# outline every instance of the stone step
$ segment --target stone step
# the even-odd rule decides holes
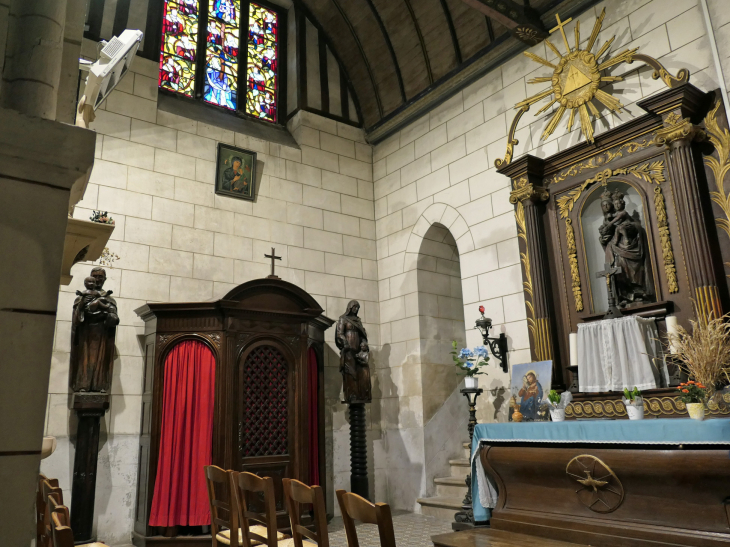
[[[459,497],[454,497],[436,496],[428,498],[421,498],[417,500],[421,507],[423,514],[446,520],[453,520],[455,513],[461,510],[462,502],[463,498]]]
[[[452,477],[456,477],[465,478],[470,472],[470,467],[469,460],[465,458],[461,459],[449,460],[450,468]]]
[[[440,497],[462,497],[466,495],[467,487],[463,477],[444,477],[442,478],[435,478],[434,483],[436,486],[436,495]]]

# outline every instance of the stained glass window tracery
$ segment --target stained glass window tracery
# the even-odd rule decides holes
[[[201,98],[205,102],[231,110],[238,111],[269,122],[278,122],[278,86],[280,17],[277,12],[258,3],[235,0],[164,0],[162,39],[160,59],[159,87],[189,97]]]

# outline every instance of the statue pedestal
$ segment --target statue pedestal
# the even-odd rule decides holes
[[[366,499],[369,499],[369,490],[367,466],[367,451],[366,418],[365,403],[349,403],[350,427],[350,445],[351,467],[351,491],[356,494]]]
[[[94,509],[100,421],[109,407],[110,395],[106,393],[82,392],[74,394],[72,408],[76,412],[78,419],[74,465],[72,481],[71,527],[74,534],[74,544],[93,543],[92,530]]]

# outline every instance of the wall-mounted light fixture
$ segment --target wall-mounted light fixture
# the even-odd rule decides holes
[[[475,328],[480,331],[485,345],[489,347],[492,353],[500,362],[501,367],[504,372],[508,372],[507,355],[508,350],[506,334],[502,333],[496,338],[489,338],[489,331],[492,326],[492,320],[484,316],[485,306],[479,306],[479,310],[481,317],[475,321]]]

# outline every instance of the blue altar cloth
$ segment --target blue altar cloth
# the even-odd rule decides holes
[[[472,495],[474,518],[476,522],[489,520],[491,516],[491,509],[483,507],[480,502],[476,456],[478,446],[482,443],[510,442],[559,444],[564,443],[626,444],[703,445],[730,445],[730,419],[712,419],[704,421],[679,418],[673,419],[618,420],[590,420],[557,422],[499,423],[479,424],[475,427],[471,449]]]

